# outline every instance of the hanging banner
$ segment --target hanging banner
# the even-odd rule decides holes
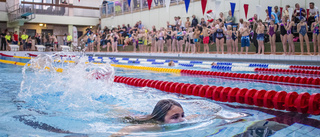
[[[260,5],[256,5],[256,14],[258,15],[258,19],[260,19],[261,14],[261,10],[262,6]]]
[[[167,12],[169,12],[170,0],[165,0],[165,3]]]
[[[152,0],[147,0],[148,4],[148,6],[149,10],[150,10],[152,2]]]
[[[271,18],[272,7],[271,6],[268,6],[268,13],[270,20],[272,17]]]
[[[232,15],[233,18],[234,16],[234,15],[236,3],[232,3],[230,2],[231,9]]]
[[[280,7],[280,18],[281,20],[282,16],[283,7]]]
[[[190,5],[190,0],[184,0],[186,9],[186,13],[188,13],[189,3]]]
[[[300,13],[299,11],[300,15],[300,21],[302,18],[302,8],[300,8]]]
[[[248,4],[244,4],[244,8],[245,14],[246,20],[247,18],[248,11],[249,5]]]
[[[309,10],[311,9],[307,9],[307,21],[309,17]]]
[[[219,15],[220,11],[221,1],[217,0],[216,2],[215,0],[215,11],[216,15]]]
[[[292,19],[291,20],[292,16],[290,15],[292,15],[294,10],[292,9],[294,8],[288,8],[289,16],[290,22]]]
[[[201,0],[201,3],[203,15],[204,15],[207,3],[207,0]]]
[[[76,27],[74,25],[73,28],[73,32],[72,36],[73,34],[73,39],[72,44],[74,47],[78,47],[78,32]],[[71,50],[73,50],[73,47],[71,47]]]
[[[128,3],[129,8],[131,4],[131,0],[126,1],[128,2]]]

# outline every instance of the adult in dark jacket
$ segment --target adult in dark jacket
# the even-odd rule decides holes
[[[195,28],[197,26],[198,22],[198,21],[195,16],[194,14],[192,17],[193,19],[191,25],[191,26]]]

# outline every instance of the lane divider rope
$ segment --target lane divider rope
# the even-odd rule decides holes
[[[201,85],[185,83],[174,82],[164,81],[145,79],[126,77],[120,76],[115,76],[114,82],[127,84],[138,87],[145,87],[145,86],[158,89],[166,92],[197,96],[209,98],[216,101],[225,102],[239,102],[237,103],[252,105],[272,109],[272,108],[276,109],[302,113],[307,113],[315,115],[320,115],[320,93],[315,93],[311,95],[309,93],[305,92],[299,94],[296,92],[288,92],[282,91],[278,92],[273,90],[268,91],[264,90],[248,89],[244,88],[240,89],[236,87],[236,88],[217,86]],[[100,79],[104,74],[99,74],[101,75],[97,75],[96,79]]]

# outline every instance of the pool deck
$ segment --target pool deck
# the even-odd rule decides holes
[[[220,54],[187,54],[181,53],[183,54],[173,53],[143,53],[121,52],[116,53],[100,52],[86,52],[86,55],[94,56],[113,57],[137,58],[158,59],[168,59],[185,60],[189,60],[212,61],[216,61],[239,62],[248,62],[271,63],[285,64],[306,65],[320,65],[320,56],[318,55],[314,56],[306,55],[289,55],[291,56],[285,55],[262,55],[250,54],[246,55],[244,54],[240,55]],[[53,54],[56,52],[47,52],[25,51],[0,51],[0,53],[16,56],[29,56],[28,53],[39,55],[37,54]],[[65,53],[68,54],[81,54],[78,52],[68,52],[70,53]]]

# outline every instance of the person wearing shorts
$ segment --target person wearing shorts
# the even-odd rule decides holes
[[[250,40],[249,36],[250,32],[250,28],[248,26],[248,22],[245,22],[243,23],[244,27],[240,29],[240,34],[242,35],[241,40],[241,50],[240,54],[242,54],[244,46],[245,48],[246,46],[246,54],[248,54],[248,50],[250,45]]]

